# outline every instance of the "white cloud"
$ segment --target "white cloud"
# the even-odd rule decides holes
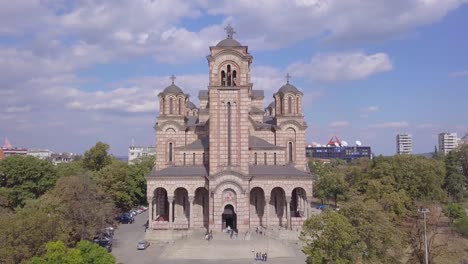
[[[431,123],[425,123],[417,125],[418,128],[434,128],[439,127],[438,125]]]
[[[461,71],[451,72],[449,75],[449,76],[454,77],[463,77],[468,76],[468,70],[463,70],[465,71]]]
[[[366,113],[375,112],[379,111],[379,107],[377,106],[370,106],[362,108],[361,107],[361,111]]]
[[[6,113],[19,113],[28,112],[32,109],[31,108],[30,106],[10,106],[12,107],[7,107],[6,109]]]
[[[334,121],[336,122],[332,122],[327,125],[332,128],[345,127],[350,125],[350,122],[348,121]]]
[[[346,53],[319,54],[314,56],[309,63],[305,63],[299,62],[291,64],[288,68],[288,71],[295,76],[303,77],[318,81],[333,81],[356,80],[365,79],[375,74],[392,70],[393,66],[387,54],[383,53],[378,53],[370,55],[367,55],[361,52],[350,52]]]
[[[408,122],[404,121],[400,121],[398,122],[391,122],[381,123],[377,124],[369,125],[369,128],[402,128],[409,127],[409,126]]]

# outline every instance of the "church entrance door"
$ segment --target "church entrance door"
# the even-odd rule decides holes
[[[225,206],[224,209],[222,216],[222,225],[223,229],[225,229],[229,227],[234,230],[237,230],[237,216],[232,205],[229,204]]]

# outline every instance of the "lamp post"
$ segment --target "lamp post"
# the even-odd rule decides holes
[[[426,223],[426,214],[430,212],[427,208],[422,208],[422,206],[419,210],[418,208],[418,212],[423,214],[424,220],[424,230],[425,248],[425,263],[428,264],[428,247],[427,240]]]

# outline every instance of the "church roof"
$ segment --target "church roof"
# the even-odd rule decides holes
[[[275,102],[271,102],[267,107],[268,108],[275,109]]]
[[[289,84],[289,81],[288,83],[284,85],[279,89],[277,93],[281,93],[283,94],[290,93],[303,95],[303,93],[298,90],[294,85]]]
[[[256,150],[254,149],[261,150],[281,150],[285,148],[281,147],[272,144],[260,138],[254,136],[250,136],[249,139],[249,149]]]
[[[209,148],[209,138],[207,137],[203,137],[205,138],[198,139],[187,145],[179,147],[177,147],[177,149],[186,150],[205,150]]]
[[[254,106],[252,106],[250,112],[248,113],[253,114],[264,114],[264,111]]]
[[[170,167],[157,171],[153,168],[151,172],[148,177],[168,177],[166,176],[172,177],[181,176],[181,177],[188,176],[190,177],[195,176],[193,177],[199,176],[203,177],[207,175],[209,175],[205,166],[173,166],[175,167]]]
[[[232,38],[227,38],[219,42],[216,46],[219,47],[241,47],[242,45],[236,40]]]
[[[208,99],[208,90],[200,90],[199,92],[199,96],[198,94],[199,99]]]
[[[181,88],[175,85],[176,84],[171,84],[162,91],[159,95],[164,95],[171,94],[176,95],[183,94],[184,96],[184,93]]]
[[[299,170],[293,166],[291,165],[252,165],[249,167],[250,171],[250,175],[255,176],[261,177],[270,176],[283,176],[308,177],[312,177],[311,173]]]
[[[252,90],[252,95],[251,95],[253,99],[263,99],[264,97],[264,91],[262,90]]]
[[[196,105],[192,102],[191,101],[187,101],[186,106],[187,108],[192,109],[197,109]]]

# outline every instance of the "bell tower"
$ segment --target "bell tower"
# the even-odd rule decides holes
[[[241,45],[238,41],[233,38],[234,30],[229,24],[225,29],[227,33],[227,38],[221,41],[215,46],[210,47],[211,54],[207,56],[209,71],[209,85],[208,89],[209,101],[209,109],[210,123],[209,127],[210,141],[210,175],[226,170],[231,170],[246,174],[248,173],[248,159],[249,155],[248,150],[248,144],[249,134],[248,127],[248,115],[251,105],[250,95],[252,88],[250,68],[252,61],[252,57],[248,52],[248,47]]]

